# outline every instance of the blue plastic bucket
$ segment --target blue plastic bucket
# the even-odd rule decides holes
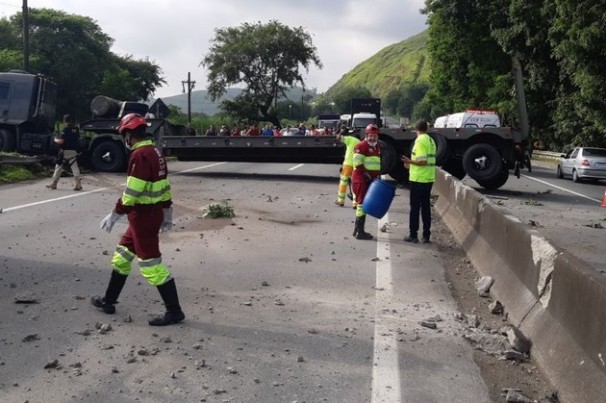
[[[395,195],[396,187],[393,185],[382,180],[376,179],[371,184],[364,198],[362,206],[365,213],[372,216],[380,219],[386,214]]]

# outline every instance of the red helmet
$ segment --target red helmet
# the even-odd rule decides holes
[[[375,124],[368,124],[365,130],[365,134],[379,134],[379,129],[377,125]]]
[[[124,135],[124,131],[129,130],[134,130],[142,126],[147,126],[147,123],[144,117],[138,114],[134,113],[130,113],[121,118],[118,128],[119,134]]]

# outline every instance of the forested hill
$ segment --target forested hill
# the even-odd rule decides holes
[[[326,95],[329,97],[347,87],[365,87],[376,97],[385,98],[389,91],[399,87],[404,83],[413,84],[429,82],[429,68],[428,55],[426,48],[429,33],[425,30],[419,34],[387,47],[383,49],[373,56],[357,65],[354,69],[347,73],[343,77],[327,90]]]

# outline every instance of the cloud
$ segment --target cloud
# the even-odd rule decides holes
[[[131,55],[138,59],[148,58],[162,68],[167,84],[156,92],[156,96],[168,96],[180,93],[189,71],[199,90],[206,87],[205,71],[199,64],[203,57],[208,51],[215,29],[249,23],[277,20],[286,25],[297,27],[302,26],[311,34],[324,68],[320,70],[314,67],[305,76],[306,86],[323,92],[350,70],[385,47],[403,40],[424,30],[426,19],[419,11],[424,5],[424,0],[298,0],[225,0],[221,1],[197,0],[131,0],[127,1],[107,0],[96,2],[77,0],[39,0],[29,3],[29,7],[58,9],[69,13],[87,16],[96,21],[103,31],[115,40],[112,51],[121,55]],[[9,16],[21,10],[19,0],[1,0],[0,5],[0,16]]]

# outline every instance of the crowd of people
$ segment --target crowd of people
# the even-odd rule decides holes
[[[212,124],[203,132],[205,136],[263,136],[267,137],[292,136],[328,136],[333,135],[333,131],[331,127],[319,128],[315,125],[311,124],[308,129],[302,122],[297,126],[288,125],[284,127],[267,124],[262,127],[255,123],[242,127],[235,125],[231,128],[226,124],[222,124],[218,131],[216,126]]]

